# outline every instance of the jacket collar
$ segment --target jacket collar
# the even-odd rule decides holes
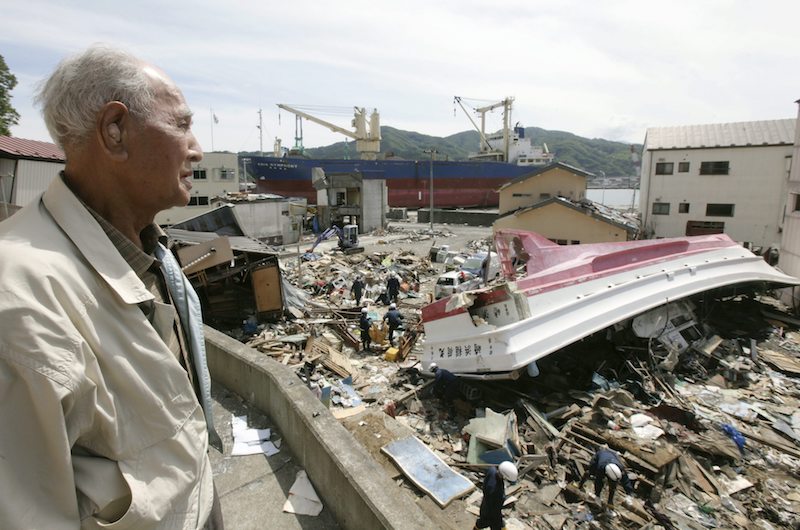
[[[125,303],[134,304],[153,299],[154,295],[150,293],[144,284],[119,253],[97,222],[61,178],[55,178],[43,195],[42,202],[55,221],[84,257],[87,263],[108,285]]]

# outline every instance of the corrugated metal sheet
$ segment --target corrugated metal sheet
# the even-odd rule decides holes
[[[797,119],[786,119],[745,122],[648,128],[646,136],[645,150],[666,149],[704,148],[774,145],[793,145],[795,136],[795,127]]]
[[[15,158],[48,159],[56,161],[65,161],[65,154],[53,143],[18,138],[6,136],[0,136],[0,155],[5,154]]]
[[[46,190],[52,180],[58,176],[59,172],[64,169],[64,164],[52,162],[20,159],[18,162],[12,201],[16,205],[24,206],[34,200],[42,193]]]
[[[189,244],[197,244],[207,242],[221,237],[221,235],[213,232],[204,232],[170,228],[164,229],[170,239],[180,243]],[[278,253],[275,249],[257,240],[242,236],[227,236],[231,245],[232,249],[238,251],[273,255]]]

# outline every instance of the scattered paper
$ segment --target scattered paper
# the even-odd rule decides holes
[[[263,454],[270,456],[277,454],[280,450],[269,439],[271,436],[271,429],[256,429],[248,428],[246,416],[234,416],[231,421],[231,425],[234,442],[231,454],[233,456],[240,456],[258,454]]]
[[[289,491],[289,495],[283,507],[283,511],[303,515],[317,516],[322,511],[323,506],[317,495],[304,470],[297,471],[295,482]]]

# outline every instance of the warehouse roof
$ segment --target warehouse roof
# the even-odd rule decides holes
[[[61,162],[65,161],[65,155],[54,143],[12,137],[0,135],[0,155],[5,155],[14,158],[49,160]]]
[[[794,145],[796,118],[787,119],[729,123],[647,128],[644,150],[730,147],[782,145]]]

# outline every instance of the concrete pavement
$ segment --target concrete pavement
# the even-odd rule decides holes
[[[226,388],[215,383],[213,392],[215,425],[223,441],[225,454],[212,449],[210,455],[216,488],[220,497],[226,530],[300,529],[315,530],[332,530],[340,528],[329,508],[325,506],[318,517],[299,515],[283,512],[282,508],[296,477],[297,472],[303,468],[295,460],[288,444],[282,443],[279,454],[268,457],[264,455],[230,456],[233,444],[230,421],[232,416],[248,416],[248,426],[255,428],[272,428],[272,441],[282,438],[281,434],[263,413]]]

